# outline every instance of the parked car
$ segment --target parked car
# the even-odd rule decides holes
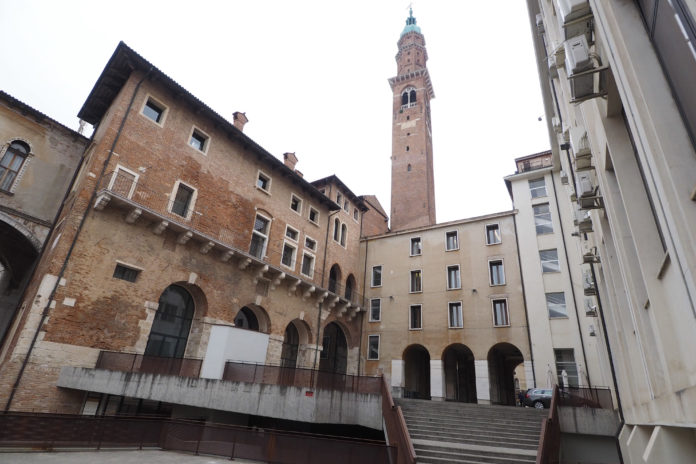
[[[536,388],[532,389],[528,389],[523,402],[524,406],[532,407],[540,409],[545,408],[549,408],[553,391],[552,389],[541,389]]]

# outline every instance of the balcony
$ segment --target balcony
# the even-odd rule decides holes
[[[98,188],[94,208],[100,211],[108,207],[118,208],[126,211],[124,221],[132,225],[142,218],[153,223],[152,233],[159,235],[168,230],[175,232],[179,245],[195,244],[201,254],[215,254],[221,262],[236,264],[239,269],[251,273],[255,284],[262,280],[268,282],[271,291],[283,283],[287,284],[288,296],[294,295],[299,288],[304,301],[312,298],[316,305],[326,302],[325,309],[336,311],[337,317],[345,317],[349,321],[366,307],[366,298],[351,288],[346,288],[331,280],[322,272],[310,271],[311,277],[280,267],[282,257],[283,241],[260,244],[252,240],[249,252],[240,249],[238,237],[234,237],[231,231],[224,227],[226,217],[219,217],[219,210],[214,211],[206,206],[204,197],[171,200],[171,193],[151,188],[133,174],[118,170],[104,176]],[[300,255],[296,257],[295,269],[302,265]],[[316,283],[329,281],[329,288],[323,288]]]

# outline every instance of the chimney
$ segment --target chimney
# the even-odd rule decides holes
[[[294,153],[291,153],[287,152],[289,153],[284,153],[283,158],[284,156],[284,164],[290,169],[294,171],[298,160]]]
[[[247,122],[248,122],[248,118],[246,117],[245,113],[241,112],[234,112],[233,115],[233,125],[242,132],[244,127]]]

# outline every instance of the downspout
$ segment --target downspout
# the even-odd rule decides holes
[[[97,195],[97,191],[119,139],[139,89],[144,80],[149,76],[153,69],[151,66],[148,71],[137,84],[131,97],[129,104],[123,117],[116,135],[101,170],[100,175],[95,182],[95,186],[93,191],[87,204],[87,208],[81,219],[58,275],[56,281],[47,301],[27,352],[25,356],[15,381],[4,409],[5,412],[9,411],[12,402],[42,327],[48,315],[51,305],[60,282],[64,274],[80,233],[84,226],[90,209]]]
[[[519,240],[517,232],[516,213],[513,216],[513,222],[515,230],[515,237],[517,249],[518,265],[519,265],[524,307],[525,318],[526,324],[526,328],[530,350],[530,360],[532,367],[533,382],[533,386],[536,387],[536,378],[534,366],[534,360],[531,337],[529,320],[527,308],[526,295],[520,253]]]

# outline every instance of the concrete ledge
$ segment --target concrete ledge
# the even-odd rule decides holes
[[[608,436],[614,438],[619,430],[620,422],[617,412],[613,410],[591,408],[577,407],[559,407],[559,422],[562,433]]]
[[[305,422],[359,425],[379,430],[382,430],[381,396],[377,394],[367,394],[326,390],[313,390],[313,396],[306,396],[307,388],[258,384],[199,378],[125,372],[74,367],[63,367],[57,383],[58,387],[159,401],[176,404]]]

